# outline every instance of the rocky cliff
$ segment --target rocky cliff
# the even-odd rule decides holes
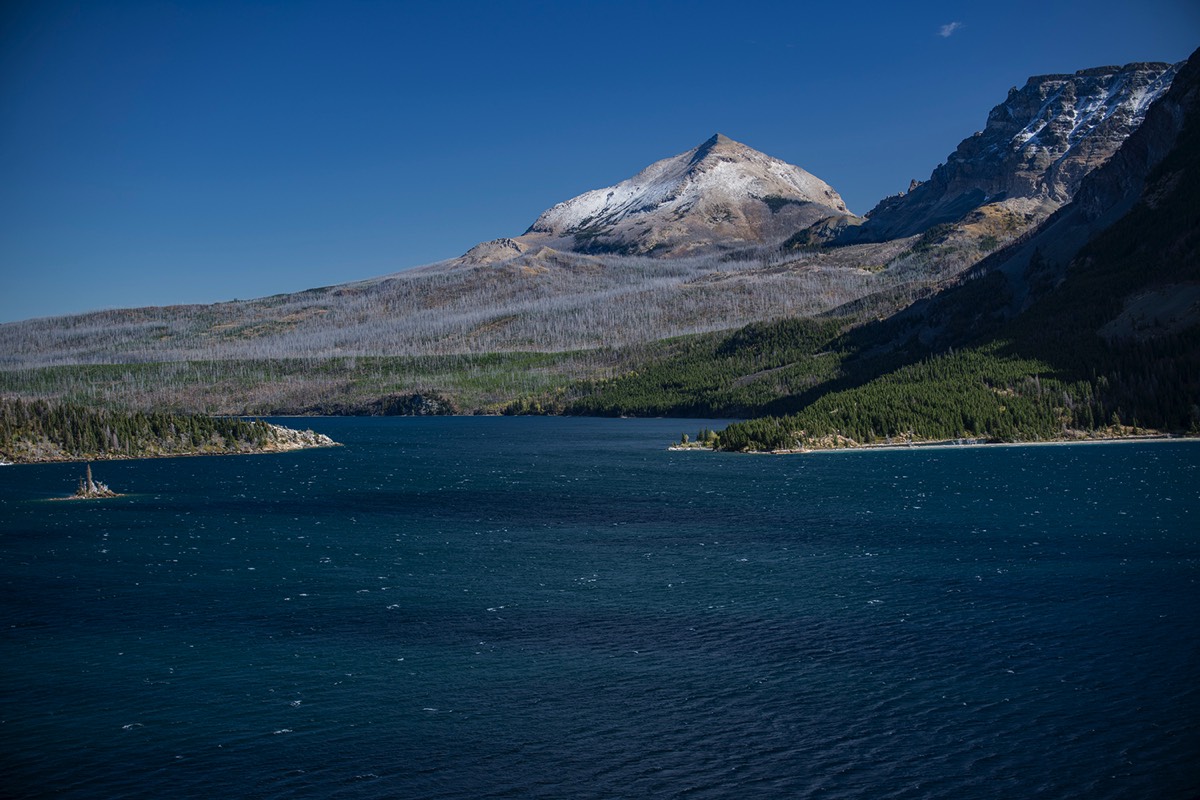
[[[1020,245],[976,267],[975,274],[1000,273],[1006,275],[1015,308],[1026,307],[1063,281],[1068,269],[1087,270],[1089,261],[1108,261],[1136,253],[1127,266],[1147,281],[1160,281],[1160,285],[1145,288],[1160,291],[1169,283],[1171,295],[1195,297],[1200,274],[1200,215],[1197,211],[1196,187],[1200,181],[1200,50],[1181,66],[1170,89],[1145,115],[1145,120],[1103,167],[1084,177],[1072,202],[1053,215]],[[1184,316],[1164,310],[1160,319],[1190,319],[1189,325],[1200,320],[1200,307],[1189,301],[1182,310]],[[1099,252],[1095,243],[1103,235],[1123,252]]]
[[[1135,63],[1124,66],[1099,67],[1068,74],[1031,77],[1023,87],[1011,89],[1005,101],[991,110],[984,130],[964,140],[926,182],[912,184],[908,192],[884,199],[868,215],[864,225],[844,232],[843,241],[882,241],[921,233],[938,224],[953,222],[986,203],[1007,202],[1040,219],[1071,200],[1086,175],[1109,160],[1142,121],[1150,105],[1167,91],[1180,65],[1161,63]]]
[[[1026,326],[1040,332],[1057,325],[1111,339],[1145,339],[1184,331],[1200,324],[1200,54],[1199,50],[1180,66],[1171,86],[1147,112],[1143,123],[1105,163],[1082,179],[1073,199],[1017,242],[980,262],[962,277],[958,285],[896,317],[897,324],[912,324],[922,340],[939,347],[961,345],[962,331],[981,331],[1036,308],[1046,321]]]

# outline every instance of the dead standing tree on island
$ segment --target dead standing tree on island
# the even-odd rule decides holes
[[[109,488],[105,483],[94,481],[90,464],[88,463],[86,469],[86,476],[80,479],[76,493],[71,497],[74,499],[86,499],[116,497],[121,496]]]

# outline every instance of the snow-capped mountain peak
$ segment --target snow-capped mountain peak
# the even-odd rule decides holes
[[[585,252],[617,252],[680,255],[714,244],[741,245],[785,237],[830,216],[848,215],[844,202],[831,186],[802,169],[717,134],[692,150],[651,164],[635,176],[610,187],[590,191],[555,206],[540,215],[522,238],[554,239],[557,246]]]

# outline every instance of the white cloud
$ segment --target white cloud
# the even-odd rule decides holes
[[[946,38],[950,36],[958,30],[963,27],[963,23],[958,21],[954,21],[949,23],[945,24],[940,27],[938,32],[941,37]]]

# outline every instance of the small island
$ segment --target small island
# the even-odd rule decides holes
[[[79,479],[77,491],[67,499],[73,500],[80,499],[114,498],[124,496],[109,488],[104,482],[94,481],[90,463],[86,467],[86,476]]]

